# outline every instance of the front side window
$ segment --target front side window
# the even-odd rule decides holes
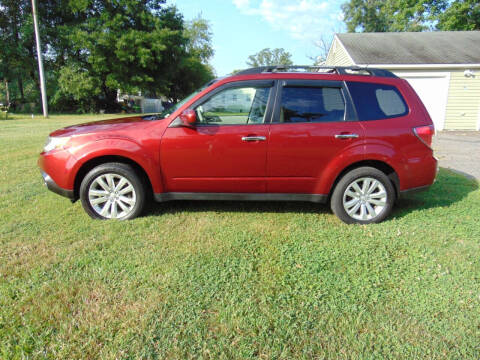
[[[199,125],[235,125],[258,124],[263,123],[267,107],[268,100],[271,87],[237,87],[224,90],[214,95],[205,102],[195,108],[197,119]]]
[[[332,87],[287,87],[282,88],[280,115],[277,121],[285,123],[312,122],[326,122],[343,121],[345,113],[345,103],[341,88]]]
[[[355,82],[348,82],[348,87],[358,114],[359,120],[376,120],[397,117],[406,115],[408,112],[408,108],[402,96],[394,86],[382,84]]]

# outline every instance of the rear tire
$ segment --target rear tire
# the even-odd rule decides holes
[[[378,223],[384,220],[390,213],[393,207],[395,200],[395,190],[390,180],[384,172],[372,167],[360,167],[349,172],[342,177],[336,186],[331,197],[331,209],[339,219],[348,224],[356,223],[361,224]]]
[[[80,197],[82,205],[87,214],[93,218],[98,219],[110,219],[125,220],[132,219],[140,215],[145,205],[146,199],[146,188],[144,183],[132,167],[126,164],[120,163],[105,163],[94,168],[83,178],[80,188]]]

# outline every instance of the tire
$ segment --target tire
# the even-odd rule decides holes
[[[119,163],[106,163],[95,167],[89,171],[82,181],[80,187],[80,197],[83,208],[89,216],[95,219],[110,219],[125,220],[132,219],[140,215],[146,203],[146,187],[144,182],[130,165]]]
[[[348,224],[356,223],[361,224],[378,223],[384,220],[390,213],[393,207],[395,200],[395,191],[392,183],[385,173],[373,167],[359,167],[345,174],[336,185],[331,197],[331,209],[339,219]]]

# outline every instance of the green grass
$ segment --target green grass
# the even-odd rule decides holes
[[[92,221],[83,211],[79,203],[74,204],[46,190],[36,165],[37,156],[48,133],[59,127],[81,122],[95,117],[53,116],[49,120],[28,118],[0,122],[0,358],[94,359],[155,358],[186,359],[190,358],[223,359],[241,358],[286,359],[296,358],[375,359],[382,358],[471,359],[480,357],[480,194],[477,183],[442,169],[432,189],[400,202],[392,216],[382,224],[366,226],[348,226],[342,223],[324,206],[296,203],[175,202],[152,206],[143,217],[127,222]]]

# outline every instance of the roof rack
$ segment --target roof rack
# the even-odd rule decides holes
[[[276,65],[272,66],[265,66],[246,69],[234,74],[237,75],[248,75],[264,73],[296,72],[321,73],[334,73],[344,75],[365,75],[387,77],[395,78],[398,76],[387,70],[383,69],[354,66],[344,67],[346,66],[324,66],[302,65]]]

